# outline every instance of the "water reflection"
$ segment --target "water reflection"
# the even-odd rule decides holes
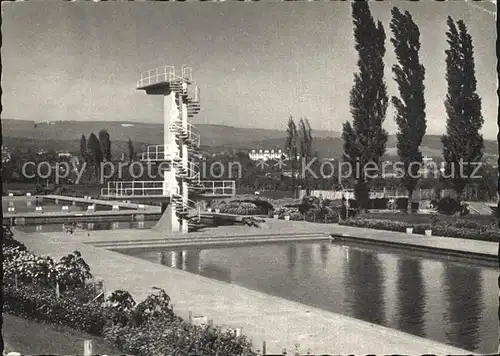
[[[286,252],[287,259],[288,271],[291,272],[295,270],[295,268],[297,260],[297,245],[294,243],[290,243],[292,244],[288,244]]]
[[[350,306],[353,317],[370,322],[378,324],[385,324],[384,278],[382,267],[375,252],[356,249],[349,249],[345,260],[344,269],[344,273],[346,304]]]
[[[397,317],[398,329],[418,336],[425,337],[425,324],[426,302],[425,295],[426,291],[422,273],[421,261],[414,259],[400,259],[398,262],[397,295]]]
[[[207,263],[209,264],[204,265],[200,272],[202,275],[207,277],[212,278],[226,282],[230,283],[231,281],[231,272],[230,268],[229,268],[212,263]]]
[[[165,251],[157,253],[159,263],[165,266],[181,269],[186,271],[195,272],[200,272],[200,250],[178,250],[174,251]]]
[[[166,251],[161,262],[155,250],[128,252],[138,257],[212,278],[236,284],[298,302],[439,341],[484,354],[496,351],[498,344],[496,312],[498,293],[495,284],[485,282],[497,280],[497,271],[492,268],[475,266],[472,261],[468,264],[449,258],[431,257],[414,253],[390,252],[342,244],[288,243],[282,244],[211,249],[187,249],[183,251]]]
[[[300,259],[299,263],[301,268],[302,276],[308,280],[310,279],[312,274],[313,260],[313,250],[311,245],[304,245],[306,246],[302,246],[300,253]]]
[[[148,229],[155,225],[156,221],[150,220],[152,221],[138,221],[130,222],[132,221],[112,222],[108,221],[98,222],[88,222],[76,223],[79,229],[90,230],[103,230],[126,229]],[[41,225],[30,225],[16,226],[16,228],[22,231],[30,233],[31,232],[58,232],[66,230],[63,224],[45,224]]]
[[[327,266],[329,251],[328,245],[326,243],[322,243],[320,246],[320,256],[322,264],[322,268],[324,268],[324,270]]]
[[[446,335],[449,341],[454,345],[461,345],[461,347],[472,351],[476,349],[480,341],[480,335],[481,317],[485,307],[483,303],[482,275],[479,268],[465,266],[451,265],[446,265],[444,269],[444,287],[447,305],[444,315]]]

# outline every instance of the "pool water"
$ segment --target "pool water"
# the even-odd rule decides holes
[[[135,229],[150,229],[158,222],[155,220],[147,220],[145,221],[131,221],[111,222],[107,221],[103,222],[85,223],[78,223],[79,230],[86,230],[90,231],[103,230]],[[29,233],[34,232],[58,232],[65,231],[65,224],[41,224],[39,225],[16,225],[15,229],[25,232]]]
[[[54,203],[54,200],[43,199],[42,197],[25,197],[22,199],[9,199],[9,197],[2,197],[2,212],[7,213],[10,207],[14,207],[16,213],[27,213],[36,212],[36,207],[41,206],[44,212],[58,212],[62,211],[62,206],[68,206],[70,211],[86,211],[88,206],[92,204],[88,203],[77,203],[73,206],[71,202],[64,202],[57,204]],[[95,208],[96,211],[110,211],[112,208],[112,206],[106,206],[96,205]]]
[[[497,268],[478,265],[473,260],[455,259],[408,251],[392,250],[341,243],[283,243],[238,247],[174,250],[153,249],[140,251],[129,251],[125,253],[150,261],[241,286],[391,328],[479,353],[495,353],[498,346],[498,328],[497,311],[498,305]]]

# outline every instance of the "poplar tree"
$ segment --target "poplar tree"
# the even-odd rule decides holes
[[[103,161],[103,157],[100,143],[97,137],[94,133],[91,133],[88,140],[87,145],[88,152],[89,156],[89,160],[91,164],[91,166],[94,170],[96,174],[97,175],[98,175],[100,170],[99,170],[101,162]]]
[[[129,138],[128,143],[128,154],[129,162],[130,162],[134,161],[135,155],[134,147],[132,142],[131,138]]]
[[[292,188],[294,192],[296,188],[296,173],[297,165],[298,147],[299,141],[297,128],[292,116],[290,116],[287,127],[287,134],[285,146],[285,151],[290,161],[291,166],[292,178]]]
[[[481,99],[476,92],[477,81],[476,83],[473,45],[471,37],[464,22],[460,20],[456,22],[449,16],[447,20],[448,30],[446,34],[449,47],[445,52],[446,56],[446,78],[448,90],[445,102],[447,117],[446,134],[442,136],[443,157],[445,162],[444,180],[454,189],[459,200],[465,187],[474,177],[472,176],[483,155],[483,138],[480,131],[484,122],[481,112]]]
[[[359,56],[357,63],[360,72],[354,74],[354,85],[350,94],[351,113],[353,118],[352,124],[347,121],[343,126],[342,136],[344,141],[344,160],[355,168],[354,187],[356,199],[362,209],[367,209],[369,205],[369,178],[365,169],[368,165],[379,168],[381,158],[384,154],[388,136],[387,132],[382,127],[385,118],[388,105],[387,88],[384,79],[384,65],[383,58],[385,54],[385,32],[381,21],[375,22],[370,11],[368,2],[362,1],[352,2],[352,12],[354,28],[355,46]]]
[[[394,47],[398,63],[392,67],[393,74],[399,90],[399,97],[392,96],[391,100],[396,112],[395,119],[399,129],[396,135],[397,139],[397,151],[404,168],[403,176],[401,177],[402,183],[408,192],[408,212],[412,214],[412,196],[419,179],[418,175],[422,160],[422,155],[420,147],[427,128],[425,111],[424,84],[425,70],[423,65],[419,62],[420,34],[419,29],[409,12],[402,13],[395,6],[392,10],[392,19],[390,25],[393,35],[391,41]]]
[[[306,195],[310,195],[310,181],[308,177],[308,174],[304,171],[304,167],[308,165],[313,158],[312,134],[312,130],[308,118],[301,118],[299,122],[299,128],[298,132],[300,148],[300,156],[302,160],[302,171],[304,172],[304,176],[303,176],[306,193]]]
[[[111,161],[111,145],[110,136],[107,130],[103,129],[99,131],[99,139],[103,156],[104,161]]]

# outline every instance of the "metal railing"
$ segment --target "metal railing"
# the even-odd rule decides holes
[[[198,185],[191,188],[194,190],[201,190],[201,194],[205,196],[211,196],[209,195],[218,196],[222,195],[227,196],[234,196],[236,193],[236,185],[234,180],[228,181],[219,181],[201,180],[196,183]]]
[[[106,197],[120,197],[143,196],[168,196],[171,194],[178,194],[178,186],[169,187],[162,181],[115,181],[113,182],[109,182],[107,187],[101,189],[101,196]],[[189,185],[190,189],[194,191],[199,191],[199,194],[206,196],[234,196],[236,193],[236,188],[235,181],[219,181],[197,180]]]
[[[101,196],[121,197],[134,196],[152,196],[150,195],[162,196],[164,191],[164,181],[117,181],[113,182],[108,182],[108,187],[101,189]]]
[[[181,71],[182,77],[183,78],[190,82],[192,81],[192,67],[190,67],[186,65],[182,65]]]
[[[190,179],[188,180],[199,182],[200,180],[200,174],[198,170],[198,165],[193,162],[189,161],[187,162],[187,166],[182,162],[177,161],[173,163],[173,167],[175,168],[179,168],[185,170],[186,172],[185,178]]]
[[[175,194],[172,194],[172,200],[177,204],[181,204],[183,208],[186,208],[196,210],[196,202],[181,195],[177,194],[173,193]]]
[[[189,123],[185,126],[182,125],[182,122],[178,121],[171,123],[171,131],[181,135],[186,135],[188,136],[184,139],[190,141],[193,146],[198,147],[200,146],[201,141],[201,137],[199,133],[196,132],[198,131],[195,126]]]
[[[168,149],[174,146],[177,150],[177,145],[151,145],[153,146],[148,146],[146,152],[143,152],[141,158],[142,161],[170,161],[176,159],[180,159],[179,151],[174,151],[174,153],[171,153],[172,150]]]
[[[192,78],[192,67],[183,66],[180,76],[176,74],[174,66],[164,66],[158,68],[152,69],[141,73],[140,80],[137,81],[137,88],[142,88],[144,87],[161,83],[186,82],[191,82]]]

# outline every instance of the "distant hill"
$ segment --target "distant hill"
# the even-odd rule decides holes
[[[163,124],[120,122],[91,121],[87,122],[73,121],[60,121],[50,124],[24,120],[2,119],[2,130],[4,136],[49,140],[79,140],[82,134],[88,135],[93,132],[97,134],[101,129],[107,129],[110,134],[112,140],[127,141],[130,137],[133,141],[142,142],[147,142],[151,144],[160,144],[163,140]],[[272,130],[253,128],[241,128],[219,125],[200,124],[196,126],[202,135],[203,145],[216,146],[280,138],[285,136],[285,130]],[[315,131],[316,137],[339,137],[339,133],[332,131]]]
[[[50,124],[24,120],[2,119],[3,144],[9,147],[28,147],[61,150],[67,150],[78,153],[81,134],[88,136],[91,132],[97,133],[102,129],[107,129],[111,137],[114,153],[127,152],[126,141],[131,138],[137,151],[143,151],[147,145],[161,144],[163,140],[163,124],[105,121],[99,122],[61,121]],[[196,126],[201,136],[202,150],[212,153],[236,150],[270,149],[279,147],[283,148],[285,143],[285,130],[273,130],[254,128],[242,128],[219,125],[201,124]],[[321,157],[340,157],[343,149],[343,141],[339,132],[318,130],[313,132],[315,138],[314,147]],[[441,157],[441,145],[440,136],[434,135],[426,135],[421,148],[424,155],[432,157]],[[496,156],[498,151],[497,141],[485,140],[485,155]],[[397,156],[395,135],[390,135],[388,142],[386,156]]]

